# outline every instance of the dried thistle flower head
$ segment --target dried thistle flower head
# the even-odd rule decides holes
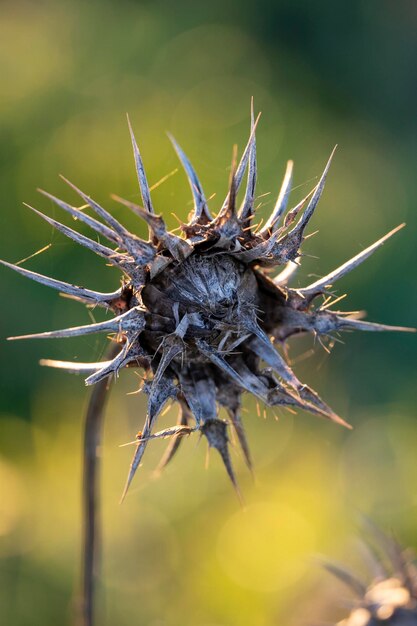
[[[349,616],[337,624],[337,626],[417,626],[417,569],[409,550],[404,550],[395,540],[384,533],[376,526],[370,522],[373,540],[377,542],[377,548],[371,543],[363,544],[368,563],[372,571],[373,579],[370,584],[366,584],[354,574],[343,567],[332,564],[325,564],[326,568],[349,587],[354,593],[356,600]]]
[[[55,289],[78,301],[108,309],[115,314],[114,319],[84,326],[13,338],[63,338],[102,332],[112,334],[121,350],[112,361],[86,364],[44,360],[45,365],[89,374],[85,383],[90,386],[108,376],[116,376],[124,366],[140,366],[146,373],[143,390],[148,396],[148,409],[144,426],[135,443],[136,448],[127,481],[126,492],[150,439],[171,436],[170,444],[160,466],[166,465],[177,450],[181,437],[197,430],[205,436],[210,446],[218,450],[231,480],[237,486],[228,451],[228,425],[218,418],[219,406],[226,409],[250,468],[251,458],[239,412],[243,392],[250,392],[268,406],[298,407],[343,425],[348,426],[310,387],[300,381],[276,346],[284,348],[290,336],[311,332],[322,343],[344,330],[384,331],[409,329],[362,321],[358,314],[340,312],[330,308],[337,302],[329,287],[360,264],[404,225],[399,226],[337,269],[302,289],[292,289],[287,285],[300,263],[300,247],[306,237],[305,232],[323,191],[333,152],[318,183],[302,201],[287,211],[292,179],[292,161],[288,162],[282,186],[270,217],[261,228],[253,226],[256,179],[257,175],[255,130],[259,117],[255,121],[252,107],[250,137],[239,163],[233,161],[228,194],[215,217],[211,215],[202,187],[190,162],[174,138],[170,138],[187,175],[194,201],[194,208],[187,223],[182,225],[183,237],[169,232],[162,217],[155,213],[140,152],[129,122],[137,174],[143,207],[116,197],[149,225],[150,240],[145,241],[129,231],[106,210],[73,184],[66,181],[100,219],[96,219],[46,192],[40,191],[61,209],[84,223],[115,247],[109,247],[83,235],[30,207],[33,211],[66,236],[96,253],[123,272],[121,286],[114,292],[102,293],[56,280],[3,261],[5,265],[25,276]],[[158,415],[168,400],[176,400],[181,408],[178,424],[153,434]],[[242,204],[237,208],[237,197],[246,172],[247,180]],[[263,269],[285,266],[272,280]]]

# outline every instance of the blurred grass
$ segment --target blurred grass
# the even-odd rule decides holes
[[[25,263],[25,267],[94,288],[109,290],[118,285],[118,274],[56,233],[20,204],[24,200],[54,216],[54,206],[35,192],[39,186],[72,202],[74,197],[57,176],[60,172],[108,207],[141,236],[146,228],[108,198],[111,192],[135,199],[138,195],[125,117],[128,110],[137,133],[151,185],[179,166],[164,132],[170,129],[189,155],[216,210],[226,190],[232,145],[244,146],[248,133],[250,96],[262,114],[258,133],[259,195],[270,192],[260,213],[269,211],[288,157],[295,159],[295,201],[313,185],[335,143],[340,144],[321,205],[311,227],[321,231],[308,242],[306,263],[295,284],[336,266],[402,221],[409,226],[339,286],[350,309],[366,307],[371,320],[415,326],[416,181],[414,172],[416,135],[414,67],[417,13],[413,2],[351,2],[342,9],[330,2],[266,2],[219,3],[111,2],[3,2],[0,8],[0,58],[2,93],[0,112],[1,257],[16,263],[50,243],[51,249]],[[241,512],[215,455],[204,471],[205,447],[194,438],[186,440],[176,462],[158,482],[151,475],[164,446],[158,442],[150,450],[125,506],[117,505],[130,457],[130,448],[118,448],[141,427],[145,409],[142,397],[125,395],[138,386],[134,373],[125,373],[115,387],[109,408],[103,449],[105,545],[100,624],[132,624],[202,626],[296,624],[300,620],[324,618],[329,582],[309,556],[316,551],[346,558],[346,538],[354,532],[356,510],[370,513],[379,523],[395,529],[404,542],[416,545],[415,393],[415,337],[396,335],[346,335],[330,356],[321,351],[296,366],[300,378],[315,387],[355,428],[351,434],[306,415],[259,418],[253,400],[247,398],[245,418],[256,464],[256,483],[251,481],[236,450],[234,454],[248,509]],[[95,360],[102,354],[103,340],[88,338],[72,341],[1,344],[2,357],[0,434],[0,615],[11,626],[71,623],[71,598],[79,566],[80,516],[79,506],[81,426],[87,396],[82,379],[38,368],[40,357]],[[87,310],[2,268],[1,336],[7,336],[89,322]],[[153,192],[154,203],[172,227],[191,210],[191,198],[181,169]],[[291,356],[301,355],[312,343],[304,340],[293,345]],[[172,409],[164,419],[168,425],[177,417]]]

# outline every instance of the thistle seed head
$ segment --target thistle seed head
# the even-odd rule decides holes
[[[369,585],[343,567],[329,563],[324,564],[326,568],[350,588],[356,598],[349,616],[337,624],[337,626],[417,626],[417,569],[409,551],[404,550],[395,540],[384,533],[374,524],[370,523],[373,541],[362,545],[373,576],[373,581]]]
[[[110,243],[110,247],[87,237],[30,207],[43,219],[65,235],[120,269],[122,276],[121,287],[114,292],[102,293],[56,280],[6,262],[2,263],[23,275],[88,305],[104,307],[115,314],[109,321],[10,339],[68,337],[104,332],[113,335],[120,345],[120,351],[112,361],[93,363],[76,363],[42,360],[43,365],[89,374],[85,383],[90,386],[108,376],[117,376],[123,367],[139,367],[145,370],[144,392],[148,397],[148,409],[143,429],[135,441],[136,448],[127,481],[126,492],[151,438],[172,437],[159,469],[171,460],[183,436],[197,429],[218,450],[231,480],[236,485],[228,448],[227,424],[218,418],[219,408],[224,407],[242,448],[248,467],[252,463],[240,414],[241,395],[247,391],[269,406],[297,407],[344,425],[349,426],[312,389],[298,379],[280,350],[292,335],[311,333],[322,343],[336,341],[335,335],[344,330],[412,330],[363,321],[356,315],[333,310],[332,285],[369,256],[404,225],[399,226],[332,272],[302,289],[292,289],[288,284],[300,263],[300,248],[306,236],[305,232],[322,194],[333,152],[318,183],[302,201],[287,211],[292,179],[292,161],[288,162],[283,182],[271,215],[261,229],[253,225],[257,171],[255,130],[260,116],[255,121],[252,106],[250,137],[239,163],[233,162],[228,193],[215,218],[211,214],[202,187],[190,162],[175,140],[171,140],[188,178],[194,202],[194,208],[180,236],[168,230],[162,217],[155,213],[141,155],[129,122],[142,206],[115,197],[149,225],[149,240],[145,241],[129,231],[88,195],[64,179],[94,214],[96,218],[46,192],[40,191],[61,209],[84,223]],[[180,406],[179,422],[173,427],[154,433],[157,418],[168,400],[175,400]],[[237,207],[237,195],[246,174],[247,180],[242,204]],[[284,267],[273,279],[266,274],[265,268]]]

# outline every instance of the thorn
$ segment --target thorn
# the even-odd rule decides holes
[[[246,224],[253,218],[254,213],[253,209],[256,185],[257,174],[256,151],[256,138],[254,126],[254,118],[253,97],[251,100],[251,142],[249,154],[249,163],[247,179],[247,184],[244,198],[239,213],[240,220]]]
[[[289,211],[286,216],[284,222],[284,228],[288,228],[295,220],[307,201],[314,193],[314,188],[294,207]],[[318,229],[314,232],[307,235],[304,239],[311,238],[313,235],[318,233]]]
[[[367,590],[367,586],[354,575],[345,568],[335,563],[324,560],[322,563],[323,567],[337,578],[343,582],[354,591],[356,595],[362,599],[365,595]]]
[[[248,162],[252,139],[255,133],[261,114],[259,113],[253,125],[248,142],[247,143],[236,171],[235,177],[236,195],[240,188],[243,178]],[[227,194],[219,213],[226,209],[229,199]]]
[[[120,244],[120,239],[115,232],[103,224],[99,222],[85,213],[79,208],[75,208],[44,190],[39,188],[36,190],[55,204],[73,216],[77,220],[79,220],[87,224],[88,226],[114,243],[118,245]],[[61,178],[70,185],[71,185],[61,174]]]
[[[407,332],[414,333],[417,329],[411,327],[393,326],[377,323],[364,321],[352,318],[343,318],[337,317],[340,324],[339,328],[342,330],[358,330],[374,332],[394,331],[403,332]]]
[[[162,471],[171,461],[178,450],[182,440],[182,437],[178,436],[174,436],[174,438],[170,442],[167,447],[164,454],[154,472],[155,477],[159,476]],[[182,426],[188,426],[188,422],[192,419],[192,414],[189,409],[183,401],[179,401],[180,403],[180,409],[177,421],[177,425]]]
[[[9,268],[14,270],[24,276],[47,286],[51,287],[68,295],[88,302],[97,303],[107,303],[121,296],[121,290],[110,293],[101,293],[80,287],[42,275],[2,260],[0,260],[1,264]]]
[[[134,155],[135,162],[138,181],[143,203],[147,211],[154,214],[154,211],[150,195],[150,191],[145,172],[142,159],[140,153],[133,131],[128,113],[127,115],[127,119]]]
[[[186,173],[193,197],[194,203],[194,211],[189,225],[201,223],[206,223],[212,220],[212,217],[208,208],[207,202],[200,182],[195,171],[188,158],[183,151],[172,135],[168,132],[168,136]]]
[[[253,476],[253,465],[249,447],[246,436],[242,421],[237,411],[229,410],[229,414],[232,424],[237,436],[241,448],[243,453],[246,464]]]
[[[144,453],[147,442],[138,444],[131,463],[126,483],[119,502],[120,506],[124,501],[126,497],[128,491],[137,469],[139,466]]]
[[[290,160],[287,163],[286,169],[280,191],[274,208],[268,220],[260,232],[261,235],[265,235],[269,231],[275,231],[284,212],[285,212],[288,202],[292,184],[293,162],[294,161]]]
[[[65,177],[60,175],[61,179],[73,189],[99,216],[107,222],[120,237],[124,240],[128,239],[132,237],[131,233],[130,233],[106,210],[102,207],[89,196],[82,191]]]
[[[330,273],[306,287],[299,290],[300,293],[305,296],[309,296],[317,293],[318,294],[325,289],[325,287],[331,285],[358,266],[370,256],[392,236],[404,227],[406,223],[402,223],[384,236],[348,261]]]
[[[231,168],[230,172],[229,185],[229,190],[227,208],[225,213],[230,217],[235,214],[236,206],[236,193],[237,195],[236,186],[236,182],[235,178],[236,174],[237,148],[236,143],[233,147],[232,156]]]
[[[182,260],[191,254],[193,248],[187,241],[175,235],[171,232],[168,232],[162,216],[147,212],[141,207],[112,193],[112,198],[129,208],[140,217],[146,221],[153,236],[154,240],[162,242],[176,260]],[[151,244],[144,242],[139,242],[142,247],[149,247]],[[156,249],[152,245],[152,250]]]
[[[47,359],[41,359],[39,362],[39,365],[57,369],[63,369],[69,372],[76,373],[87,373],[92,371],[96,371],[110,365],[111,361],[105,361],[93,363],[87,363],[75,362],[63,361]]]
[[[91,375],[85,380],[85,384],[88,386],[95,384],[104,378],[113,375],[117,377],[120,369],[128,363],[135,360],[138,356],[137,351],[136,353],[134,343],[140,332],[139,330],[131,339],[126,341],[118,354],[110,363]]]
[[[325,418],[330,420],[350,430],[353,429],[352,425],[347,422],[333,411],[320,397],[316,392],[306,385],[301,385],[297,390],[301,398],[311,406],[320,411],[318,414]],[[305,407],[306,410],[312,412],[310,407]]]
[[[38,339],[57,338],[65,338],[93,334],[103,332],[112,332],[117,333],[131,329],[137,332],[144,327],[145,323],[144,314],[145,310],[138,307],[129,310],[125,313],[107,321],[95,323],[87,325],[58,330],[11,337],[6,340]]]
[[[279,286],[282,285],[286,285],[289,281],[289,279],[293,277],[299,267],[298,258],[293,261],[289,261],[286,265],[284,269],[273,279],[274,284]]]
[[[55,220],[45,215],[30,205],[24,202],[23,204],[30,209],[55,228],[77,243],[89,249],[99,255],[109,260],[112,264],[117,265],[121,264],[116,260],[123,256],[114,250],[96,242],[90,239]]]
[[[170,437],[174,437],[176,438],[190,435],[195,429],[188,426],[177,425],[175,426],[169,427],[157,432],[158,433],[151,434],[147,437],[144,437],[141,433],[135,440],[119,445],[120,448],[129,446],[134,445],[156,439],[165,439]]]
[[[219,452],[229,477],[235,490],[237,496],[241,505],[244,506],[244,501],[238,485],[232,465],[228,448],[227,425],[224,421],[217,419],[210,419],[204,423],[201,429],[203,434],[206,436],[209,446],[214,448]]]
[[[166,234],[166,228],[165,223],[162,216],[151,213],[139,205],[132,202],[121,197],[116,194],[111,194],[111,198],[127,207],[146,222],[150,227],[154,236],[160,237]]]
[[[255,335],[255,339],[251,343],[252,350],[274,369],[275,372],[284,380],[291,385],[294,389],[298,389],[301,384],[297,377],[274,346],[267,335],[264,332],[258,325],[257,323],[250,320],[244,320],[244,327]]]
[[[304,230],[312,216],[322,194],[326,180],[327,175],[335,152],[337,147],[337,144],[332,151],[319,182],[315,188],[307,207],[302,215],[300,220],[294,228],[289,234],[294,233],[300,233],[302,234]]]

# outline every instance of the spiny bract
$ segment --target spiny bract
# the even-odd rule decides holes
[[[335,626],[417,626],[417,569],[411,557],[410,551],[406,551],[392,538],[386,535],[375,525],[371,524],[373,540],[377,542],[378,546],[374,547],[373,543],[362,543],[374,579],[368,584],[346,569],[337,565],[326,563],[326,568],[348,586],[356,596],[350,615]]]
[[[116,197],[149,225],[150,241],[145,241],[130,232],[107,211],[71,183],[67,182],[102,221],[41,190],[41,194],[113,244],[114,248],[98,243],[32,208],[37,214],[62,233],[101,256],[110,264],[118,267],[123,275],[121,287],[112,293],[102,293],[56,280],[3,261],[5,265],[34,280],[54,288],[78,301],[112,310],[114,319],[85,326],[13,338],[36,338],[70,337],[102,332],[113,334],[120,347],[119,353],[110,361],[86,364],[44,360],[42,364],[72,371],[89,373],[86,384],[91,385],[111,375],[117,376],[123,366],[140,366],[147,373],[143,389],[148,396],[148,409],[144,426],[136,441],[136,449],[128,477],[125,493],[141,460],[148,441],[158,437],[173,437],[160,467],[170,461],[184,435],[198,429],[220,454],[233,484],[237,487],[228,451],[227,423],[218,418],[219,407],[225,408],[241,445],[247,464],[251,468],[251,459],[240,415],[241,396],[244,391],[250,392],[268,406],[297,407],[347,426],[310,387],[300,381],[278,350],[293,334],[312,333],[321,341],[345,330],[385,331],[407,329],[362,321],[360,315],[329,310],[334,303],[329,287],[368,257],[404,225],[398,226],[384,237],[332,272],[302,289],[290,289],[288,282],[300,263],[300,247],[305,237],[305,230],[321,197],[333,152],[317,185],[301,202],[287,212],[292,180],[292,161],[288,162],[282,185],[271,215],[261,229],[253,226],[256,180],[257,176],[255,131],[259,116],[255,121],[252,107],[250,136],[238,166],[233,161],[228,194],[216,216],[212,217],[202,187],[190,162],[174,138],[170,138],[187,175],[194,201],[194,208],[187,224],[182,225],[183,237],[168,231],[162,217],[155,213],[141,156],[129,122],[129,126],[143,207]],[[179,403],[180,413],[177,425],[153,434],[156,420],[166,402],[172,399]],[[247,171],[247,182],[243,200],[238,210],[235,199]],[[283,265],[284,269],[272,280],[262,269]],[[324,302],[314,304],[319,296],[325,296]]]

